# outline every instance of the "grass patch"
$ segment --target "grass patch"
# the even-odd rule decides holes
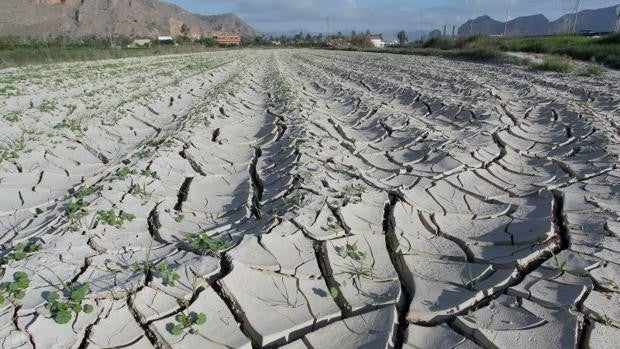
[[[568,73],[572,71],[574,67],[569,58],[558,56],[548,56],[543,58],[543,62],[539,64],[534,65],[534,68],[545,71],[555,72],[562,73]]]
[[[589,77],[595,76],[599,77],[604,75],[605,71],[601,66],[592,64],[578,70],[577,74],[580,76]]]
[[[505,58],[504,52],[529,52],[568,57],[579,60],[601,63],[620,70],[620,34],[613,34],[597,38],[566,34],[560,35],[533,37],[492,37],[485,35],[476,35],[464,37],[444,37],[434,38],[422,43],[414,43],[401,47],[390,47],[383,49],[348,48],[344,50],[404,54],[412,54],[428,56],[441,56],[452,58],[481,61],[496,60]],[[558,68],[558,64],[548,64],[548,68]]]
[[[176,54],[194,53],[212,51],[221,49],[210,48],[200,45],[181,45],[177,46],[160,46],[149,48],[132,49],[118,48],[91,48],[87,47],[73,48],[47,47],[17,47],[5,49],[0,49],[0,69],[9,67],[66,62],[91,61],[97,60],[126,58]],[[192,68],[201,68],[196,66],[192,66]]]

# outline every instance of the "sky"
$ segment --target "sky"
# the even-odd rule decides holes
[[[283,33],[302,30],[306,32],[326,32],[326,17],[330,17],[331,32],[343,31],[348,32],[352,30],[363,31],[370,30],[375,33],[389,33],[401,30],[411,31],[439,29],[445,25],[458,27],[469,19],[486,14],[500,21],[526,15],[541,13],[554,20],[565,14],[573,11],[576,0],[165,0],[179,5],[189,11],[202,14],[235,13],[261,33]],[[620,4],[620,0],[581,0],[581,9],[592,9],[611,6]]]

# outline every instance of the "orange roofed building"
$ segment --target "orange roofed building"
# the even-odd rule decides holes
[[[212,37],[214,37],[213,38],[217,44],[226,45],[240,45],[241,40],[241,36],[236,34],[221,32],[217,33],[214,33]]]

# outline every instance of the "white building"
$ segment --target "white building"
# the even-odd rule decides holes
[[[174,41],[173,37],[169,36],[158,36],[158,42],[161,43],[174,43]]]
[[[377,48],[384,48],[386,45],[385,41],[383,39],[382,34],[378,34],[380,35],[371,35],[370,38],[373,45]]]

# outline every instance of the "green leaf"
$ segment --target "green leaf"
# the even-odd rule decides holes
[[[194,323],[197,325],[204,325],[202,324],[206,323],[206,315],[203,313],[199,313],[198,315],[197,313]]]
[[[14,298],[19,300],[24,298],[25,296],[25,292],[22,290],[20,290],[14,293]]]
[[[182,333],[183,329],[180,325],[176,324],[172,326],[170,332],[174,335],[180,335]]]
[[[4,304],[5,301],[5,297],[2,295],[0,295],[0,304]]]
[[[85,304],[83,307],[83,311],[88,314],[93,312],[94,308],[93,306],[89,304]]]
[[[59,324],[65,324],[69,322],[71,320],[72,316],[71,312],[64,310],[56,313],[54,317],[55,322]]]
[[[57,301],[60,297],[58,293],[59,292],[51,292],[47,294],[46,299],[47,301],[51,303],[52,302]]]
[[[330,289],[330,293],[332,297],[333,299],[334,297],[334,299],[338,297],[339,292],[337,288],[335,287],[331,287]]]

